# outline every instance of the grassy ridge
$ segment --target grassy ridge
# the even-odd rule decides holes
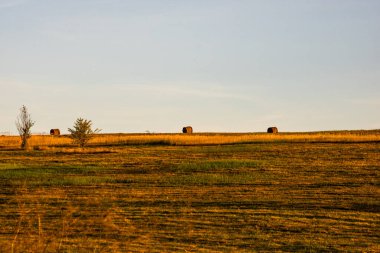
[[[46,149],[23,151],[6,148],[0,149],[0,248],[5,252],[137,252],[145,251],[154,252],[250,252],[254,251],[307,252],[379,252],[380,242],[380,143],[376,141],[360,142],[339,142],[286,141],[280,142],[269,140],[252,144],[179,146],[173,145],[100,145],[101,141],[95,142],[90,147],[83,149],[67,146],[54,146]]]
[[[89,143],[94,146],[131,145],[212,145],[235,144],[242,144],[264,142],[380,142],[380,130],[372,130],[364,131],[358,130],[356,131],[331,131],[319,132],[297,133],[281,133],[277,134],[257,133],[208,133],[186,134],[97,134]],[[34,135],[29,141],[29,148],[34,149],[47,148],[63,146],[65,147],[72,146],[72,140],[65,135],[60,136]],[[16,136],[0,136],[0,148],[17,148],[20,144],[20,138]]]

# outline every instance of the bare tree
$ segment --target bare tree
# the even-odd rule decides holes
[[[17,129],[21,138],[21,148],[24,149],[26,148],[28,139],[31,137],[31,132],[30,130],[32,126],[33,126],[35,122],[31,119],[31,115],[29,114],[27,109],[25,105],[23,105],[20,109],[20,113],[18,117],[17,116],[16,125]]]
[[[68,128],[68,130],[70,133],[70,138],[74,140],[72,141],[77,144],[81,147],[83,148],[87,143],[94,135],[102,130],[98,129],[92,130],[92,124],[91,120],[81,119],[83,118],[78,118],[75,122],[73,128],[74,129]]]

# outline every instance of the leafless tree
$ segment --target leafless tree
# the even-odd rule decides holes
[[[18,131],[21,138],[21,148],[24,149],[26,148],[28,139],[31,137],[31,132],[30,130],[32,126],[33,126],[35,122],[31,119],[31,115],[29,114],[27,109],[25,105],[23,105],[20,109],[20,113],[17,118],[16,122],[16,126]]]

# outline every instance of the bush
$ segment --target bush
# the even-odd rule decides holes
[[[83,118],[78,118],[75,122],[73,128],[74,129],[68,128],[69,133],[70,131],[70,136],[69,136],[73,141],[76,144],[83,148],[88,142],[96,133],[100,132],[100,129],[98,129],[92,130],[92,124],[91,120],[81,119]]]

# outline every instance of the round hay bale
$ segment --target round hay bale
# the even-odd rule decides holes
[[[56,136],[60,135],[60,130],[58,129],[51,129],[50,131],[50,135],[55,135]]]
[[[278,133],[278,131],[277,127],[270,127],[267,129],[267,133]]]
[[[190,126],[186,126],[188,127],[183,127],[182,132],[185,133],[189,134],[193,133],[193,128]]]

